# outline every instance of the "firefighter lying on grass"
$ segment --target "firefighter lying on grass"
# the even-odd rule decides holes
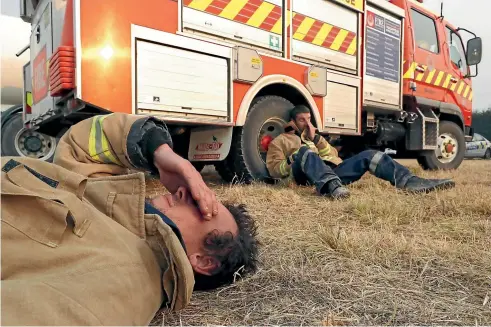
[[[161,306],[177,311],[189,303],[193,289],[213,288],[232,281],[237,271],[242,275],[256,269],[257,244],[255,223],[242,205],[221,204],[191,164],[173,152],[171,138],[164,123],[154,118],[120,114],[97,116],[76,124],[60,140],[54,164],[27,158],[2,157],[1,191],[2,195],[2,254],[1,317],[4,325],[148,325]],[[143,173],[129,173],[130,169],[157,172],[163,185],[172,193],[145,199],[145,181]]]
[[[267,167],[271,177],[278,179],[292,178],[298,184],[303,185],[308,183],[315,185],[318,194],[336,198],[345,198],[349,196],[349,190],[343,186],[359,180],[368,171],[377,177],[387,181],[398,188],[414,192],[427,192],[437,189],[454,187],[455,183],[448,179],[439,180],[435,179],[423,179],[413,175],[407,168],[401,165],[382,152],[371,150],[364,151],[344,161],[338,157],[337,150],[328,143],[321,135],[317,134],[311,122],[310,110],[306,106],[300,105],[292,109],[290,115],[291,121],[286,125],[284,133],[274,139],[269,145],[267,155]]]

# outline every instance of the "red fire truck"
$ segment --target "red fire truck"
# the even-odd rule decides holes
[[[98,0],[21,0],[21,18],[32,25],[30,52],[31,61],[24,66],[24,102],[21,113],[13,109],[8,115],[22,115],[23,127],[17,132],[2,136],[14,144],[18,154],[49,160],[57,139],[73,124],[92,115],[117,112],[158,116],[168,124],[175,140],[176,151],[198,166],[213,164],[225,180],[230,181],[235,177],[244,182],[269,177],[264,163],[268,141],[280,134],[293,105],[304,104],[311,109],[314,123],[320,133],[342,148],[342,153],[347,156],[365,148],[396,149],[398,156],[414,158],[426,169],[456,169],[461,163],[465,153],[465,141],[472,138],[472,77],[476,76],[482,48],[481,39],[465,29],[454,27],[440,14],[427,10],[420,1],[404,0]],[[471,36],[465,47],[461,35],[463,31]],[[8,126],[8,116],[1,123]]]

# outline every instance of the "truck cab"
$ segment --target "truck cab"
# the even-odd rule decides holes
[[[477,65],[481,59],[481,39],[471,33],[473,37],[467,43],[466,48],[460,33],[467,30],[457,28],[444,19],[443,13],[438,14],[430,11],[422,5],[422,1],[406,0],[391,0],[392,3],[404,9],[406,13],[405,28],[403,82],[404,102],[406,107],[414,107],[410,109],[429,113],[428,117],[437,116],[439,123],[438,128],[424,129],[425,136],[432,133],[437,133],[437,142],[435,151],[423,151],[422,155],[418,156],[418,160],[425,168],[434,169],[445,168],[450,169],[458,167],[464,158],[465,141],[472,139],[472,127],[471,129],[473,91],[471,78],[477,76]],[[412,146],[410,143],[405,145],[407,150],[411,150]],[[476,74],[472,74],[470,69],[475,66]],[[431,126],[431,122],[426,125]]]

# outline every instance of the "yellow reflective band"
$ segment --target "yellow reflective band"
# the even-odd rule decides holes
[[[281,175],[285,176],[289,174],[288,173],[286,167],[287,164],[286,160],[285,160],[281,162],[280,167],[280,171]]]
[[[333,43],[330,48],[336,51],[338,51],[344,42],[349,33],[347,30],[341,30],[336,37]]]
[[[232,20],[236,17],[237,14],[241,11],[243,7],[247,4],[248,0],[231,0],[228,4],[220,14],[219,16],[225,18]]]
[[[31,107],[32,107],[33,103],[33,101],[32,92],[26,92],[26,104]]]
[[[463,98],[464,97],[466,98],[468,95],[470,90],[470,86],[467,85],[467,86],[463,94]]]
[[[259,7],[250,18],[247,23],[247,24],[252,26],[255,27],[259,27],[264,21],[275,7],[276,6],[268,2],[262,2],[260,6]]]
[[[314,44],[319,46],[323,44],[329,33],[333,27],[333,26],[326,23],[323,24],[323,25],[312,42]]]
[[[443,88],[448,88],[450,81],[452,77],[452,75],[448,74],[446,79],[443,85]]]
[[[350,55],[354,55],[357,49],[357,37],[359,36],[356,36],[352,41],[346,53]]]
[[[200,11],[204,11],[213,1],[214,0],[193,0],[189,5],[190,8],[195,9]]]
[[[457,93],[458,93],[460,96],[465,85],[465,83],[466,82],[462,81],[458,89]]]
[[[293,37],[295,39],[299,40],[303,40],[309,31],[312,26],[315,22],[315,20],[309,17],[306,17],[302,22],[295,33]]]
[[[328,147],[325,148],[321,150],[319,150],[319,154],[320,156],[324,156],[329,154],[331,149]]]
[[[403,78],[407,79],[408,78],[414,78],[414,73],[417,63],[415,62],[413,62],[410,66],[407,72],[405,73]]]
[[[435,86],[436,84],[437,86],[440,85],[441,82],[445,73],[442,71],[440,71],[435,82]],[[449,78],[448,78],[449,80],[451,79]]]
[[[430,72],[426,80],[426,83],[429,83],[427,84],[431,83],[436,72],[436,70],[434,70]]]
[[[97,161],[102,163],[122,165],[117,157],[113,155],[109,143],[105,134],[103,130],[103,120],[108,116],[106,115],[102,116],[97,116],[93,118],[92,126],[89,137],[89,154],[91,158]]]

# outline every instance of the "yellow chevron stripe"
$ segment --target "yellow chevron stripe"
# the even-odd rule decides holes
[[[471,89],[470,94],[468,99],[471,101],[472,101],[473,97],[473,92]]]
[[[340,30],[333,43],[330,48],[334,50],[338,51],[339,49],[342,45],[345,39],[349,33],[347,30]]]
[[[465,99],[468,95],[470,91],[470,87],[468,84],[463,94],[463,96]]]
[[[460,96],[465,85],[465,82],[461,81],[457,92]]]
[[[425,82],[427,83],[431,83],[436,72],[436,68],[435,70],[431,71],[428,76]]]
[[[456,89],[458,84],[460,83],[458,81],[457,83],[453,83],[450,85],[450,89],[451,91],[455,91],[455,89]]]
[[[407,79],[408,78],[413,78],[415,69],[417,64],[415,63],[417,62],[413,62],[410,66],[408,70],[404,75],[403,78]]]
[[[315,23],[315,19],[309,17],[305,17],[304,19],[298,28],[293,37],[294,39],[299,40],[303,40],[314,23]]]
[[[425,72],[417,72],[419,73],[417,77],[415,79],[418,81],[422,81],[423,78],[425,74]],[[426,71],[427,66],[423,65],[422,66],[425,70]]]
[[[358,36],[355,36],[355,37],[352,41],[346,52],[346,53],[350,55],[354,55],[357,50],[357,40]]]
[[[312,42],[314,44],[319,46],[323,44],[329,33],[332,30],[333,26],[329,24],[324,23],[323,25]]]
[[[452,77],[453,76],[449,74],[448,73],[444,83],[442,87],[446,89],[447,88],[448,88],[450,81]]]
[[[282,34],[282,17],[280,17],[271,30],[272,33],[281,34]],[[287,10],[287,15],[286,19],[287,25],[287,29],[290,25],[291,21],[296,15],[295,11],[292,16],[292,14],[290,10]]]
[[[438,85],[436,86],[440,85],[441,82],[445,74],[443,71],[440,71],[435,81],[435,85]]]
[[[214,1],[212,0],[194,0],[190,3],[189,8],[190,8],[202,11],[206,11],[204,10]]]
[[[236,16],[246,4],[247,4],[248,0],[231,0],[227,6],[222,11],[219,16],[228,19],[233,20]]]
[[[268,2],[262,2],[261,4],[247,22],[248,25],[255,27],[259,27],[264,21],[275,7],[275,5]]]

